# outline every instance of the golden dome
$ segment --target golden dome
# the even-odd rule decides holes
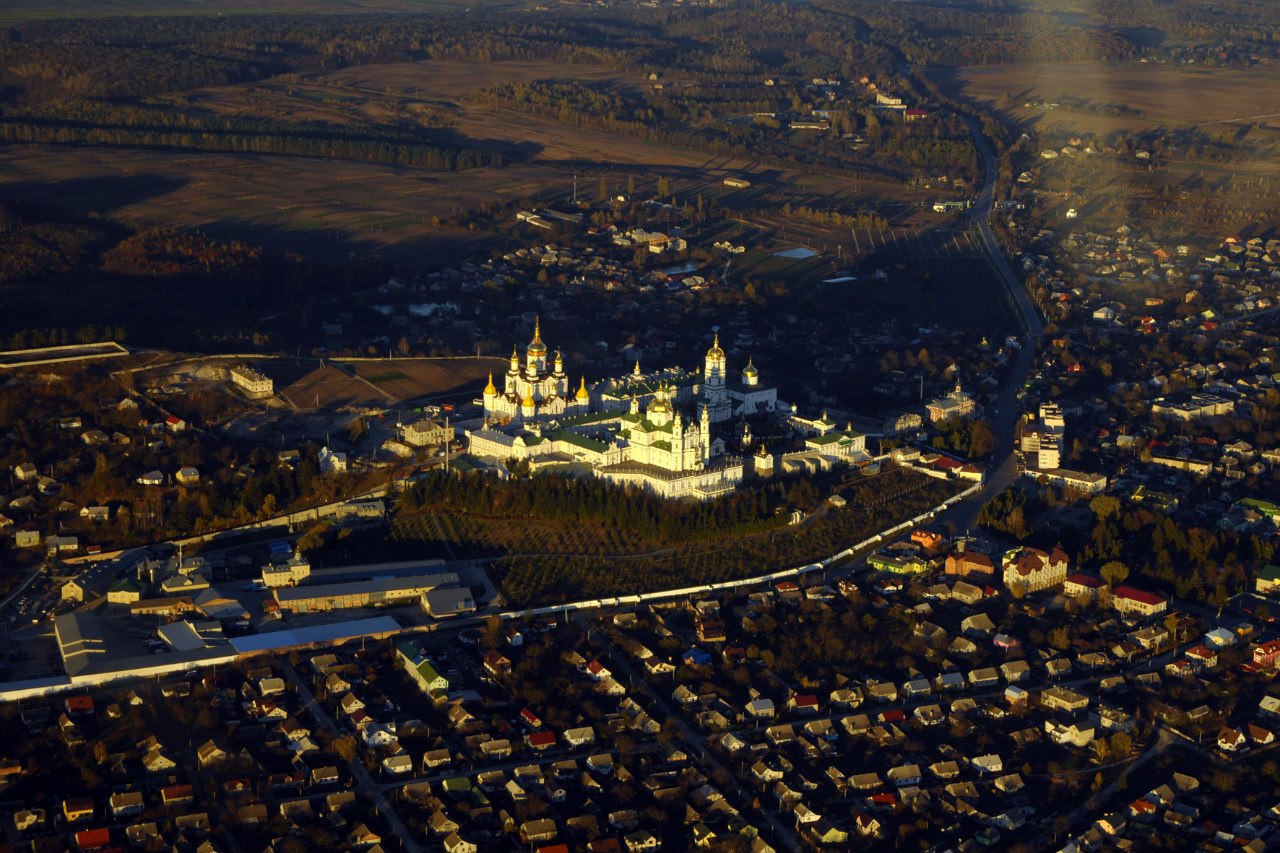
[[[585,385],[585,376],[582,376],[580,387],[576,394],[576,399],[584,401],[589,399],[589,394]]]
[[[718,339],[718,331],[714,338],[713,347],[707,351],[707,359],[725,359],[725,352],[720,347]]]
[[[522,402],[522,408],[531,408],[535,407],[535,402],[531,395],[531,391],[527,389],[526,394]]]
[[[671,403],[663,397],[657,396],[650,404],[647,411],[654,414],[669,414],[673,411]]]
[[[747,376],[758,376],[758,369],[754,365],[752,359],[749,359],[748,365],[743,370],[743,374]]]
[[[540,318],[535,318],[535,327],[533,339],[526,350],[529,355],[545,355],[547,351],[546,345],[542,342],[540,334]]]
[[[487,396],[492,396],[497,394],[497,390],[494,384],[492,371],[489,373],[488,383],[484,390],[484,394]]]
[[[668,395],[668,388],[664,385],[657,390],[653,399],[647,409],[647,412],[655,414],[671,414],[674,410]]]

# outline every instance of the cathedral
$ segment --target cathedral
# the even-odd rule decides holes
[[[778,403],[776,389],[761,384],[759,371],[750,360],[736,382],[729,381],[727,358],[716,335],[699,374],[672,368],[652,373],[643,373],[638,362],[632,373],[599,381],[589,388],[583,377],[573,393],[558,350],[550,364],[537,319],[532,340],[526,347],[523,367],[515,349],[500,393],[491,376],[482,398],[486,426],[468,433],[472,455],[493,461],[526,460],[533,466],[568,464],[587,465],[595,475],[617,482],[633,483],[662,496],[708,498],[736,488],[743,476],[744,460],[726,454],[724,439],[713,435],[713,426],[760,412],[789,412],[791,407]]]
[[[489,422],[528,423],[547,418],[588,411],[590,401],[584,377],[575,395],[569,394],[569,379],[563,368],[562,354],[557,349],[550,371],[547,360],[548,350],[541,338],[540,320],[535,320],[533,339],[526,348],[525,367],[521,368],[518,350],[513,348],[508,371],[505,376],[503,393],[499,393],[490,374],[488,384],[484,390],[483,403],[485,417]]]

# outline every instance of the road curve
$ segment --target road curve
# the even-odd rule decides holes
[[[989,220],[993,214],[997,161],[977,122],[970,118],[968,122],[975,147],[982,161],[982,183],[976,194],[971,216],[994,271],[1005,288],[1007,297],[1016,309],[1022,327],[1021,348],[1001,389],[991,422],[996,438],[996,448],[982,489],[940,516],[938,520],[952,522],[962,531],[972,527],[982,506],[993,496],[1008,488],[1018,477],[1013,451],[1015,430],[1020,414],[1017,392],[1023,387],[1032,367],[1044,327],[1038,310],[1005,257],[990,227]]]

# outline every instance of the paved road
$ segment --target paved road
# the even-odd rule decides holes
[[[657,693],[645,675],[637,672],[626,655],[620,653],[603,633],[595,630],[583,615],[577,613],[574,620],[603,647],[612,672],[626,677],[631,685],[640,689],[648,696],[652,708],[662,715],[663,719],[673,721],[678,729],[681,740],[696,751],[705,768],[730,780],[731,792],[744,810],[750,808],[753,798],[751,794],[743,788],[737,776],[724,767],[706,745],[706,738],[689,726],[681,714],[674,711],[664,697]],[[774,810],[762,809],[777,842],[791,851],[801,851],[801,844],[791,829],[781,822]]]
[[[983,180],[977,192],[971,214],[983,246],[1019,317],[1022,327],[1021,348],[1001,389],[991,422],[996,436],[996,448],[983,489],[939,516],[938,521],[952,521],[960,531],[971,528],[983,504],[1017,480],[1013,447],[1015,429],[1021,412],[1017,397],[1033,365],[1039,342],[1043,334],[1043,322],[1036,307],[1004,255],[989,225],[993,210],[997,162],[994,154],[976,122],[970,119],[969,124],[975,146],[982,160]]]
[[[1162,728],[1157,731],[1157,736],[1142,753],[1126,761],[1129,766],[1109,785],[1089,798],[1083,803],[1067,814],[1068,826],[1074,826],[1111,799],[1117,792],[1120,781],[1126,779],[1136,769],[1162,753],[1174,742],[1174,737]],[[1033,843],[1041,849],[1052,849],[1059,841],[1056,832],[1051,829],[1041,834]],[[1104,768],[1087,768],[1093,771],[1099,771]]]
[[[400,841],[401,849],[413,853],[420,853],[421,849],[384,794],[382,787],[373,781],[361,759],[362,752],[358,747],[356,758],[348,764],[358,788],[369,796]],[[321,703],[318,702],[306,682],[289,662],[285,661],[281,667],[317,723],[336,737],[343,737],[346,733],[341,731]]]

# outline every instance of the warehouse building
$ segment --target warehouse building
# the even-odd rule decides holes
[[[324,584],[275,589],[274,596],[281,610],[296,613],[324,612],[340,609],[383,606],[417,603],[424,593],[442,587],[456,587],[459,583],[458,575],[453,571],[397,578],[385,578],[345,583]]]

